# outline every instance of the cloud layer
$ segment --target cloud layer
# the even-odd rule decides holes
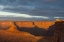
[[[27,19],[31,18],[35,20],[36,18],[36,20],[41,19],[41,20],[44,19],[42,20],[46,19],[55,20],[53,19],[59,18],[64,19],[64,7],[63,3],[64,5],[64,0],[0,0],[0,12],[1,10],[0,14],[1,12],[3,15],[4,16],[0,15],[0,17],[5,17],[6,16],[10,18],[11,17],[15,17],[20,18],[22,17],[24,19],[25,18],[29,18]],[[5,11],[7,13],[9,14],[3,14],[5,13],[2,11]],[[13,15],[14,16],[12,16],[12,15]]]
[[[5,12],[0,11],[0,17],[19,17],[23,18],[21,17],[28,18],[39,18],[48,19],[50,17],[42,16],[33,16],[26,14],[15,13]]]

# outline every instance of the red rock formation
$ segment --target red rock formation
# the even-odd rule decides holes
[[[14,22],[10,21],[0,21],[0,29],[1,27],[5,28],[9,28],[8,31],[18,31],[16,26],[17,24],[17,26],[22,27],[32,27],[36,26],[40,28],[43,28],[48,29],[50,27],[48,26],[54,25],[55,30],[54,32],[54,36],[44,36],[45,40],[47,37],[48,39],[51,38],[52,40],[52,42],[64,42],[64,21],[59,22],[61,21],[54,22],[50,21],[47,21],[43,22],[45,21],[39,22],[34,22],[34,25],[33,22],[16,22],[16,24],[15,26]],[[54,24],[54,23],[55,23],[56,24]],[[46,38],[45,39],[45,37],[46,37]]]
[[[64,21],[59,22],[61,21],[59,21],[55,23],[55,29],[53,39],[54,39],[53,42],[64,42]]]
[[[16,22],[16,24],[20,27],[26,27],[31,28],[29,27],[34,27],[33,23],[28,21],[29,22]]]
[[[54,24],[56,22],[48,21],[44,21],[46,22],[43,21],[41,22],[34,22],[34,26],[35,25],[40,28],[48,29],[49,27],[50,26]]]
[[[8,30],[9,31],[19,32],[18,31],[18,30],[15,24],[13,23],[15,22],[10,22],[11,26]]]
[[[0,29],[8,29],[9,28],[11,24],[10,25],[10,21],[0,21]]]
[[[16,22],[16,25],[20,27],[24,27],[31,28],[36,26],[40,28],[48,29],[49,27],[50,26],[54,24],[56,22],[50,21],[44,21],[46,22],[43,21],[39,22],[41,21],[37,22],[35,20],[35,22],[23,21],[19,21],[21,22]],[[10,27],[11,25],[11,21],[1,21],[0,24],[0,28],[5,28],[3,29],[7,28],[6,29]]]
[[[54,24],[56,22],[52,21],[47,21],[43,22],[45,21],[40,22],[42,21],[37,22],[35,21],[33,25],[33,22],[28,22],[30,21],[26,22],[16,22],[16,24],[20,27],[30,27],[28,28],[33,27],[35,27],[36,26],[40,28],[48,29],[49,27],[50,26]]]

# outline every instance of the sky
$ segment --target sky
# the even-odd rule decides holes
[[[56,18],[63,19],[64,19],[64,0],[0,0],[0,20],[55,20]]]

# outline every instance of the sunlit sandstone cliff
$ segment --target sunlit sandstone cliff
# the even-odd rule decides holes
[[[54,24],[54,22],[52,21],[44,21],[40,22],[34,22],[34,25],[40,28],[48,29],[49,27],[50,26]]]
[[[52,21],[40,21],[42,22],[38,21],[33,22],[31,21],[32,22],[28,21],[19,21],[21,22],[18,21],[14,23],[16,23],[17,26],[21,27],[32,28],[36,26],[39,28],[41,28],[48,29],[49,27],[50,26],[54,24],[56,22]],[[0,26],[2,29],[6,29],[4,28],[8,29],[11,25],[11,24],[15,24],[11,22],[15,22],[14,21],[0,21]]]
[[[6,29],[10,28],[11,24],[10,21],[0,21],[0,29]]]
[[[34,27],[34,26],[33,22],[28,22],[30,21],[26,22],[22,22],[24,21],[20,22],[16,22],[17,26],[22,27],[30,27],[28,28]]]
[[[8,22],[11,24],[9,29],[8,30],[8,31],[12,31],[15,32],[13,31],[18,32],[18,30],[15,24],[13,23],[15,22],[10,21],[12,22]]]
[[[38,28],[42,28],[46,29],[50,28],[48,27],[52,25],[56,22],[52,21],[39,21],[31,22],[27,21],[29,22],[16,22],[16,24],[20,27],[30,27],[28,28],[37,26]]]

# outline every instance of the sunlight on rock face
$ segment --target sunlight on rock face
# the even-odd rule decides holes
[[[49,27],[50,26],[54,24],[55,23],[50,21],[48,22],[34,22],[34,25],[40,28],[48,29]]]
[[[0,21],[0,29],[5,30],[11,27],[9,26],[11,25],[9,21]]]
[[[10,22],[11,26],[8,30],[11,31],[18,31],[16,25],[15,27],[14,22]]]
[[[29,27],[27,28],[33,27],[34,28],[36,26],[40,28],[48,29],[49,27],[50,26],[54,24],[56,22],[50,21],[43,22],[45,21],[43,21],[39,22],[41,21],[37,22],[38,21],[30,22],[25,22],[21,21],[23,22],[16,22],[16,24],[20,27]]]
[[[19,26],[19,27],[34,28],[36,25],[38,28],[44,28],[44,29],[48,29],[50,25],[50,26],[53,25],[55,22],[52,21],[52,22],[51,21],[39,21],[39,22],[38,21],[31,22],[31,21],[20,21],[20,22],[16,22],[16,25],[14,24],[14,21],[8,21],[6,22],[6,21],[2,21],[2,22],[0,22],[0,29],[2,27],[2,29],[7,29],[12,31],[17,30],[17,26]],[[16,26],[16,25],[18,25]]]
[[[34,27],[33,22],[16,22],[16,24],[20,27],[28,27],[29,28]]]
[[[34,22],[34,25],[40,28],[48,29],[49,27],[50,26],[54,24],[54,22]]]

